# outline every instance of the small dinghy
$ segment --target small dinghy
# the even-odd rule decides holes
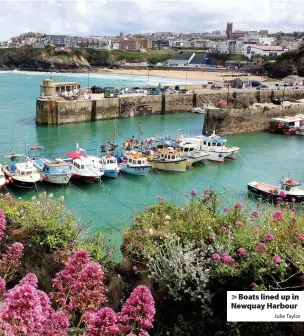
[[[283,200],[299,202],[304,201],[304,189],[300,188],[301,182],[288,178],[283,178],[279,183],[277,187],[275,186],[255,181],[248,183],[247,188],[249,191],[260,196],[275,199],[282,198]]]

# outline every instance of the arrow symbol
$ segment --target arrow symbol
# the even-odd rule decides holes
[[[232,295],[232,299],[236,299],[238,297],[236,295]]]

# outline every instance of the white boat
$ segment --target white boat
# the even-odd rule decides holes
[[[191,166],[196,163],[201,162],[207,162],[207,159],[208,161],[210,155],[209,152],[205,151],[197,150],[195,149],[195,145],[191,143],[187,144],[187,143],[179,147],[180,148],[180,152],[182,157],[187,158],[188,161],[190,166]]]
[[[296,129],[296,135],[299,135],[304,136],[304,127],[298,127],[300,128]]]
[[[120,164],[121,170],[122,172],[134,175],[146,176],[149,172],[151,167],[148,163],[147,158],[141,155],[141,153],[138,153],[134,154],[128,154],[128,157]]]
[[[37,169],[33,164],[33,162],[29,161],[24,154],[17,154],[11,153],[10,155],[4,156],[4,165],[3,169],[6,176],[12,184],[18,187],[25,188],[32,188],[36,187],[36,183],[42,180],[42,178]]]
[[[0,189],[1,189],[5,186],[6,182],[7,181],[3,170],[3,167],[0,163]]]
[[[43,157],[35,156],[30,158],[34,165],[42,176],[44,181],[54,184],[64,185],[68,184],[72,176],[73,171],[72,169],[72,165],[67,162],[57,162],[53,160]]]
[[[181,148],[185,147],[187,145],[194,145],[195,150],[203,151],[209,153],[209,160],[218,162],[225,163],[225,158],[230,158],[228,159],[236,160],[235,154],[239,152],[239,147],[226,146],[227,139],[216,135],[214,131],[213,134],[209,136],[205,135],[202,135],[194,137],[184,138],[180,132],[179,135],[179,144]]]
[[[70,151],[72,152],[67,152],[66,155],[71,159],[67,160],[62,160],[61,158],[61,161],[71,162],[72,166],[72,179],[79,179],[88,182],[95,182],[96,180],[100,180],[100,179],[104,174],[104,172],[97,168],[93,166],[92,161],[84,154],[80,152],[76,151]]]
[[[274,186],[269,184],[264,183],[255,181],[248,183],[247,188],[249,191],[260,196],[270,198],[277,200],[279,197],[283,200],[298,202],[304,201],[304,190],[300,188],[301,182],[299,181],[293,180],[289,178],[285,178],[280,180],[278,186]]]
[[[180,172],[185,172],[188,165],[188,161],[187,158],[181,157],[181,155],[178,151],[171,147],[167,148],[159,151],[159,157],[156,158],[151,160],[153,168],[155,169],[171,171]]]
[[[205,112],[206,112],[204,108],[200,107],[196,107],[194,108],[193,108],[190,110],[192,113],[205,114]]]

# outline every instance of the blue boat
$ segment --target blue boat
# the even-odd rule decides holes
[[[151,167],[148,163],[147,158],[144,157],[139,154],[141,153],[138,153],[134,154],[129,154],[126,160],[125,160],[120,164],[121,170],[122,172],[134,175],[147,176],[149,172]]]

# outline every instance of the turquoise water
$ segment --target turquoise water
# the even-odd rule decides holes
[[[226,164],[211,163],[198,166],[184,173],[157,172],[146,177],[140,177],[124,175],[116,180],[103,179],[103,185],[95,184],[71,184],[65,188],[44,184],[39,187],[39,191],[52,192],[56,198],[64,195],[68,207],[74,211],[83,222],[91,222],[91,233],[100,230],[112,232],[113,238],[118,245],[120,241],[121,233],[130,223],[130,217],[134,210],[141,210],[157,201],[157,196],[163,196],[170,200],[180,202],[184,199],[184,194],[194,189],[200,190],[211,187],[219,191],[229,188],[228,199],[243,200],[246,196],[246,186],[249,181],[256,180],[276,184],[281,176],[290,174],[294,178],[304,181],[303,170],[304,165],[303,146],[304,137],[290,137],[282,135],[263,133],[229,136],[228,144],[242,147],[237,161],[230,161]],[[76,142],[88,150],[97,148],[106,141],[112,141],[114,121],[112,120],[98,122],[47,127],[43,126],[36,127],[34,120],[35,116],[35,100],[39,92],[39,86],[46,75],[42,74],[0,72],[0,156],[8,153],[11,148],[23,153],[25,141],[31,146],[42,145],[52,153],[62,153],[75,148]],[[201,134],[203,116],[190,113],[182,113],[173,115],[144,117],[118,120],[117,124],[120,141],[137,134],[137,127],[139,120],[145,137],[160,135],[167,129],[168,134],[175,136],[178,127],[191,135]],[[113,76],[94,77],[90,75],[90,85],[111,86],[134,86],[146,84],[148,78]],[[87,75],[53,75],[54,79],[59,81],[76,80],[86,87]],[[33,196],[33,191],[15,191],[10,188],[10,192],[25,199]],[[169,79],[150,78],[150,83],[170,83]]]

